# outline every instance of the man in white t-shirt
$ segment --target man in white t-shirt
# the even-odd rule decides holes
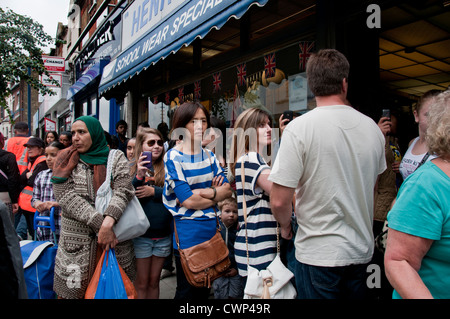
[[[345,56],[333,49],[320,51],[309,58],[307,66],[308,85],[315,96],[317,108],[291,121],[284,130],[279,151],[269,178],[273,183],[270,199],[272,212],[280,224],[282,237],[291,238],[292,199],[295,193],[295,209],[298,228],[295,240],[295,252],[296,260],[295,275],[299,298],[362,298],[366,288],[367,264],[372,258],[374,244],[372,228],[374,190],[378,176],[386,169],[384,136],[374,121],[348,105],[347,99],[349,64]]]

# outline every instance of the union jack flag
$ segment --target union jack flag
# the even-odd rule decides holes
[[[179,88],[178,89],[178,96],[180,104],[183,103],[184,99],[184,86]]]
[[[238,84],[239,86],[243,86],[246,82],[246,63],[244,63],[237,66],[237,72]]]
[[[213,75],[213,92],[216,93],[221,90],[221,74],[222,73],[218,72],[214,74]]]
[[[165,104],[168,105],[170,104],[170,94],[171,93],[167,92],[165,94]]]
[[[275,53],[273,53],[266,55],[264,58],[264,63],[265,75],[266,79],[270,78],[275,76],[276,68],[276,60]]]
[[[299,51],[300,49],[299,58],[299,67],[300,71],[304,71],[306,68],[306,64],[311,54],[314,49],[315,43],[314,41],[303,41],[299,43]]]
[[[200,81],[196,81],[195,83],[194,81],[194,98],[196,99],[200,99],[201,97],[201,83]]]

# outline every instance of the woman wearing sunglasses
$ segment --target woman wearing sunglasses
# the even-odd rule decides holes
[[[140,237],[134,239],[137,269],[137,277],[134,283],[138,294],[138,298],[143,299],[159,299],[159,283],[161,273],[165,259],[171,252],[171,230],[172,216],[163,204],[162,200],[165,172],[163,159],[164,157],[164,143],[162,134],[157,129],[145,128],[141,128],[136,136],[135,153],[135,159],[134,164],[131,168],[131,173],[134,177],[132,182],[136,192],[135,192],[150,222],[150,227],[145,234]],[[152,155],[152,170],[148,169],[146,166],[149,162],[143,152],[149,151]]]

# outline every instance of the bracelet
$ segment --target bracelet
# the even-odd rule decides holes
[[[214,200],[216,196],[217,192],[216,193],[216,188],[213,186],[209,187],[212,189],[213,189],[214,193],[212,198],[210,199],[213,200]]]

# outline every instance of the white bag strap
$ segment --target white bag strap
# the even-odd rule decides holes
[[[110,187],[111,183],[111,179],[113,162],[117,150],[115,149],[111,149],[108,156],[107,166],[107,170],[105,180],[102,185],[98,188],[96,197],[106,196],[104,195],[109,192]]]

